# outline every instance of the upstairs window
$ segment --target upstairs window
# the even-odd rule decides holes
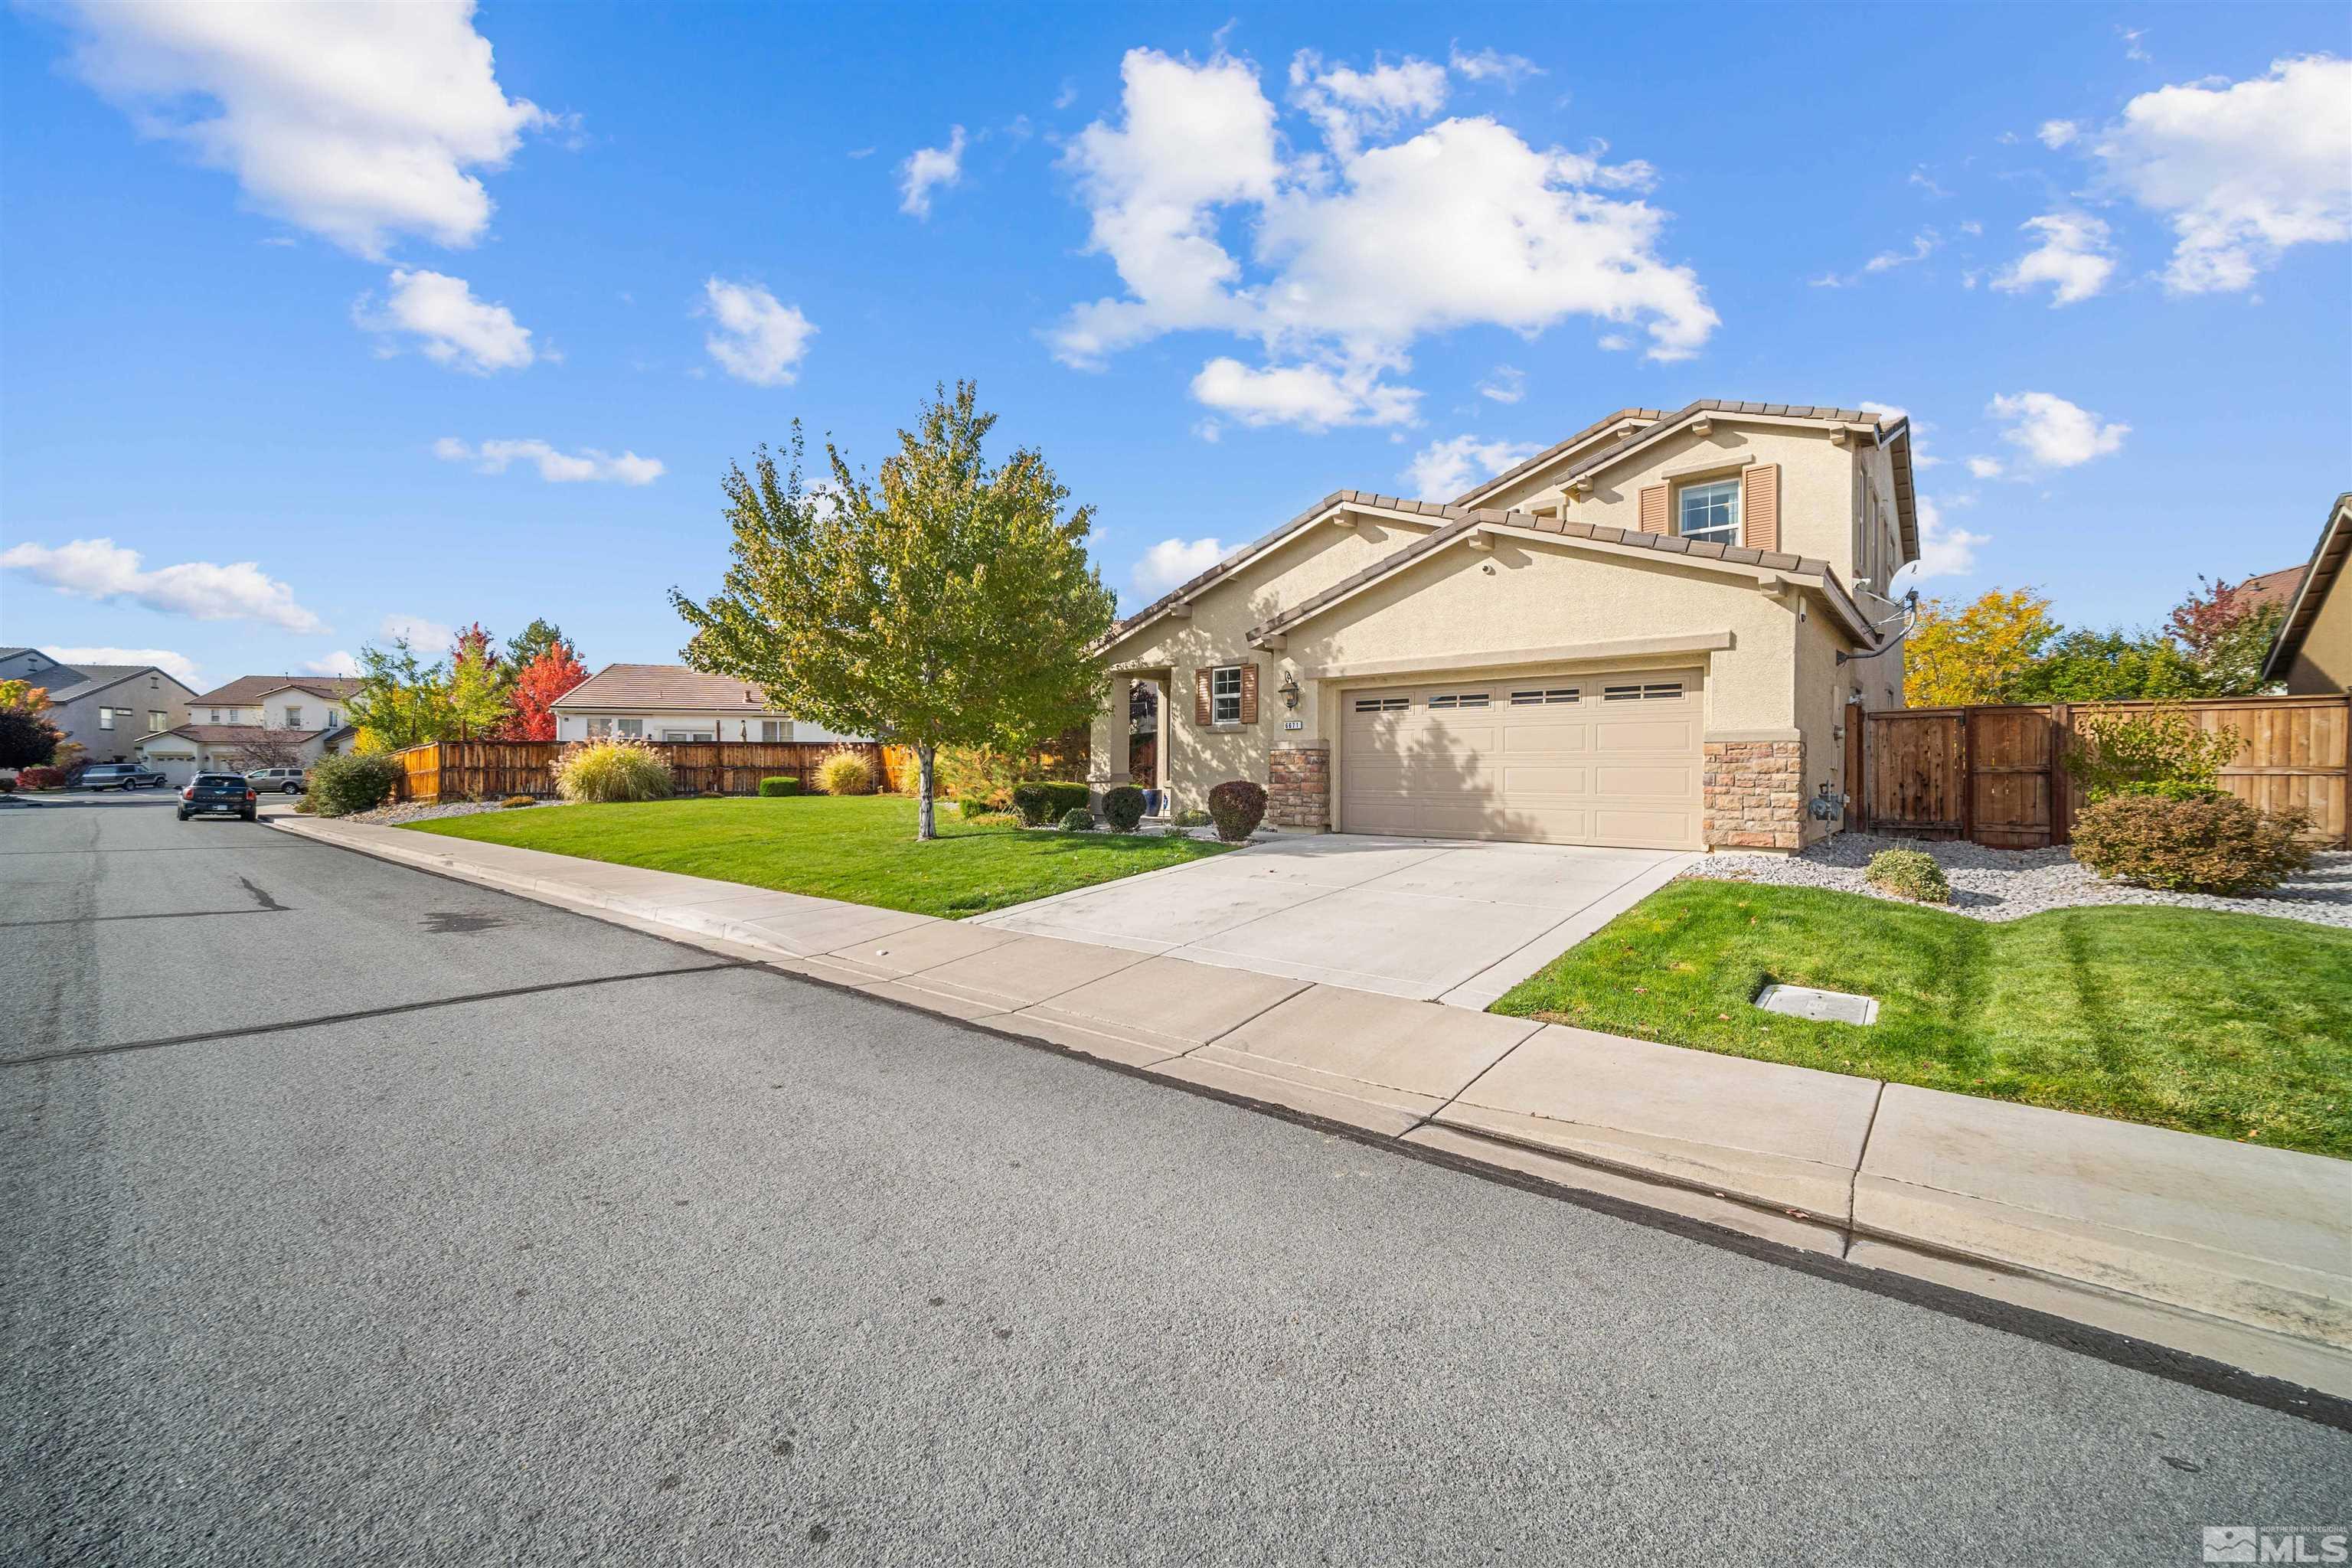
[[[1242,722],[1243,671],[1239,666],[1214,668],[1212,677],[1212,721],[1219,724]]]
[[[299,705],[288,705],[284,710],[284,727],[290,729],[300,729],[302,725],[301,717],[303,710]]]
[[[169,727],[169,719],[168,712],[162,710],[150,710],[148,717],[150,733],[159,732]]]
[[[115,729],[115,716],[117,710],[110,707],[100,706],[98,710],[99,722],[100,730],[110,731]]]
[[[1677,497],[1677,532],[1685,539],[1731,545],[1738,542],[1740,483],[1737,478],[1683,486]]]

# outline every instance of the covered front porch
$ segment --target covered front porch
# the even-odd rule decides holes
[[[1174,679],[1173,668],[1164,666],[1113,671],[1108,704],[1096,720],[1089,752],[1089,782],[1097,809],[1103,792],[1128,784],[1147,792],[1147,817],[1164,818],[1176,808],[1171,800],[1167,765],[1172,736],[1169,715]]]

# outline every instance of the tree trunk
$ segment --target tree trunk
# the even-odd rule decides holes
[[[934,840],[936,836],[933,788],[936,747],[925,742],[915,747],[919,762],[919,842]]]

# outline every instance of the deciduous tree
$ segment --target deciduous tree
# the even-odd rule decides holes
[[[2250,695],[2262,689],[2262,669],[2285,611],[2278,602],[2257,605],[2241,585],[2199,576],[2199,586],[2170,611],[2165,628],[2203,674],[2206,689],[2213,696]]]
[[[569,645],[559,637],[520,668],[514,683],[509,715],[499,734],[505,739],[548,741],[557,739],[557,723],[552,702],[588,679],[588,673]]]
[[[446,692],[447,728],[439,738],[463,741],[498,733],[505,727],[510,713],[510,677],[491,635],[476,621],[460,633],[452,650]]]
[[[47,716],[48,690],[18,679],[0,680],[0,767],[19,768],[51,765],[64,736]]]
[[[937,751],[946,745],[992,745],[1017,751],[1087,721],[1103,700],[1103,674],[1090,648],[1112,624],[1116,601],[1086,554],[1092,509],[1063,510],[1068,494],[1038,451],[1021,448],[992,468],[982,452],[995,416],[977,412],[973,385],[939,392],[872,480],[856,475],[837,447],[826,446],[832,482],[817,494],[803,486],[802,433],[796,422],[784,468],[763,447],[750,475],[732,466],[724,482],[733,530],[732,560],[720,594],[699,603],[673,589],[673,603],[694,631],[684,654],[689,665],[761,687],[772,706],[837,731],[871,735],[914,750],[919,765],[918,838],[934,838],[933,784]]]
[[[441,738],[449,727],[446,666],[439,662],[426,665],[405,637],[396,638],[390,651],[364,645],[360,651],[361,684],[347,701],[350,720],[359,729],[358,749],[372,751],[395,751]]]
[[[2049,602],[2029,588],[1991,591],[1959,607],[1941,599],[1925,601],[1906,646],[1905,700],[1913,707],[2007,702],[2011,688],[2058,630],[2048,616]]]

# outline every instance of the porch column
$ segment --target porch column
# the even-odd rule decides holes
[[[1133,679],[1125,675],[1114,675],[1109,681],[1109,703],[1095,715],[1090,727],[1087,777],[1092,808],[1099,812],[1104,792],[1129,782],[1128,759],[1128,739],[1130,721],[1127,712]]]

